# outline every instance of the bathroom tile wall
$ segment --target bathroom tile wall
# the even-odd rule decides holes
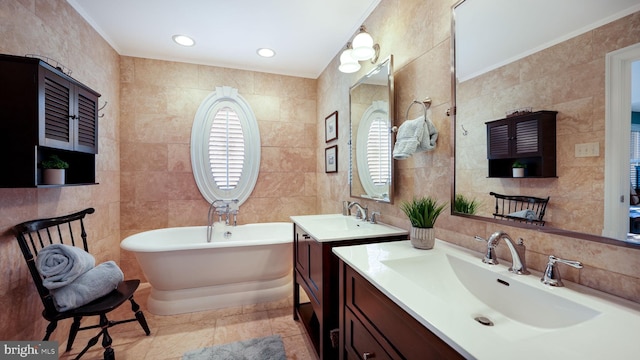
[[[123,237],[145,230],[169,227],[206,225],[209,205],[199,192],[193,176],[190,159],[190,139],[193,120],[200,103],[217,87],[230,86],[238,89],[239,93],[251,106],[258,120],[261,142],[261,165],[257,184],[251,196],[239,209],[238,224],[274,221],[290,221],[288,216],[316,213],[316,122],[316,80],[199,65],[126,57],[121,58],[121,228]],[[130,275],[144,279],[133,254],[123,251],[121,267]]]
[[[359,200],[371,209],[382,212],[381,221],[407,229],[411,226],[397,204],[414,196],[431,195],[442,201],[450,201],[453,180],[452,159],[454,152],[452,144],[452,124],[445,111],[451,107],[450,57],[451,8],[458,0],[383,0],[364,23],[381,48],[381,59],[393,53],[395,62],[396,126],[404,121],[405,111],[413,99],[420,100],[428,96],[433,100],[430,117],[440,132],[437,147],[433,152],[416,154],[408,160],[396,161],[395,204],[381,204],[366,200]],[[543,271],[548,254],[582,261],[585,266],[582,270],[562,268],[563,278],[640,303],[640,250],[524,230],[445,214],[436,222],[436,235],[441,239],[481,252],[483,245],[472,239],[474,235],[486,236],[500,228],[514,236],[523,237],[527,246],[527,260],[530,268]],[[363,68],[356,74],[343,74],[338,71],[339,57],[339,53],[318,79],[318,114],[328,114],[335,110],[348,115],[348,88],[374,66],[362,61]],[[322,213],[339,213],[342,200],[349,199],[348,172],[344,169],[335,174],[325,174],[318,169],[318,210]],[[589,200],[592,192],[587,191],[578,193],[571,201]],[[569,120],[567,126],[559,127],[559,137],[566,138],[572,124]],[[338,141],[338,149],[348,149],[348,137],[341,137]],[[348,164],[349,156],[348,151],[341,151],[339,158],[340,164]],[[339,134],[348,134],[348,121],[342,121],[340,125]],[[601,189],[601,177],[584,186]],[[605,101],[601,99],[590,105],[601,112]],[[317,155],[320,164],[323,155],[324,144],[318,144]],[[505,249],[499,249],[498,255],[510,261]],[[594,44],[606,44],[610,42],[599,38],[594,40]],[[637,25],[626,29],[637,36]],[[625,36],[612,36],[608,40],[629,39]],[[571,68],[567,72],[577,75],[581,69]],[[594,131],[603,131],[602,125],[594,125]],[[553,94],[554,98],[566,98],[566,94]],[[567,145],[567,149],[561,147],[560,151],[572,151],[572,145]],[[630,22],[637,24],[637,14]],[[571,104],[565,104],[563,111],[567,110]],[[318,132],[324,124],[318,123]]]
[[[16,55],[39,54],[55,59],[73,71],[73,77],[101,94],[100,105],[108,102],[99,121],[99,153],[96,166],[96,180],[100,185],[67,187],[51,189],[0,189],[0,293],[0,339],[5,340],[41,339],[47,324],[41,316],[42,306],[16,241],[11,231],[12,226],[23,221],[39,218],[66,214],[93,206],[97,212],[87,218],[89,245],[98,263],[110,259],[118,261],[120,257],[119,245],[120,239],[119,114],[119,55],[63,0],[21,0],[17,1],[2,1],[0,8],[0,53]],[[71,322],[62,322],[51,339],[63,342]],[[3,169],[0,176],[9,176],[11,169]]]

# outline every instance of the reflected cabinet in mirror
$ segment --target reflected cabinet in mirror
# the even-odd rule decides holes
[[[628,246],[640,246],[640,207],[635,206],[632,194],[639,185],[640,154],[639,142],[631,141],[640,134],[633,131],[632,118],[640,122],[640,109],[633,108],[630,85],[634,60],[640,61],[640,6],[636,0],[585,1],[581,0],[462,0],[452,7],[452,72],[455,131],[454,200],[475,201],[476,208],[459,203],[452,207],[454,214],[516,226],[533,227],[545,232]],[[543,144],[553,144],[553,168],[549,176],[538,176],[540,164],[532,160],[532,152],[520,153],[519,146],[532,146],[535,151],[541,151]],[[496,160],[493,153],[503,145],[509,158]],[[553,119],[543,129],[540,114],[553,114]],[[522,210],[535,203],[544,203],[544,209]],[[615,63],[621,68],[617,79]],[[524,170],[511,169],[523,164]],[[494,128],[495,123],[505,128]],[[505,139],[504,144],[495,140]]]
[[[381,202],[393,203],[393,179],[392,142],[393,134],[390,130],[393,126],[394,103],[393,72],[393,58],[391,56],[355,83],[350,89],[351,160],[350,193],[351,197],[371,199]]]

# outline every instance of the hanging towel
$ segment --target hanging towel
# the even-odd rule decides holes
[[[406,121],[399,127],[393,152],[393,158],[399,160],[405,159],[412,155],[417,149],[423,136],[424,130],[423,124],[424,118],[420,117],[420,118]]]
[[[393,152],[393,158],[399,160],[406,159],[414,153],[433,150],[435,147],[438,135],[438,131],[428,117],[420,117],[415,119],[406,121],[399,127]]]
[[[97,266],[83,274],[67,285],[63,287],[51,290],[56,308],[60,311],[67,311],[84,305],[109,293],[117,288],[118,284],[124,280],[124,276],[121,270],[114,261],[107,261]]]
[[[63,244],[52,244],[44,247],[38,254],[36,260],[36,266],[38,270],[43,277],[43,286],[51,290],[67,285],[83,274],[91,269],[95,267],[95,260],[92,255],[80,248]]]

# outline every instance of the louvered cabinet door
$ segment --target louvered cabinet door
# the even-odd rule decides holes
[[[513,138],[514,142],[514,156],[533,156],[540,153],[540,149],[539,142],[540,138],[539,133],[539,122],[536,118],[531,120],[519,121],[514,123],[514,130],[515,134]]]
[[[94,93],[67,80],[43,68],[41,74],[44,93],[44,104],[40,118],[42,122],[40,128],[40,145],[60,149],[71,150],[96,154],[97,150],[98,129],[97,124],[97,97]]]
[[[507,122],[501,121],[503,122],[496,122],[487,126],[487,135],[488,139],[487,146],[487,154],[488,159],[492,159],[510,157],[511,153],[510,128]]]
[[[96,154],[98,149],[98,103],[98,98],[91,92],[81,87],[77,87],[76,106],[77,106],[74,130],[74,150],[84,152]]]
[[[40,99],[45,101],[40,113],[39,140],[40,145],[54,148],[72,150],[73,146],[72,118],[74,105],[72,101],[72,84],[67,80],[59,76],[48,71],[41,71],[40,74],[43,94]]]

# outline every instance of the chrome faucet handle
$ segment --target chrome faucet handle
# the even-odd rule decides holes
[[[487,247],[485,255],[483,259],[482,258],[483,263],[485,263],[491,265],[495,265],[499,264],[498,259],[495,252],[495,245],[489,240],[483,238],[477,235],[473,238],[478,241],[482,241],[487,243]]]
[[[380,212],[374,211],[370,214],[370,217],[369,222],[372,224],[376,224],[377,222],[376,215],[381,216]]]
[[[560,273],[557,267],[556,263],[562,263],[579,269],[583,267],[582,263],[578,261],[574,261],[562,259],[557,257],[553,255],[549,255],[549,260],[543,275],[541,282],[546,285],[557,287],[563,287],[564,285],[561,279]]]

